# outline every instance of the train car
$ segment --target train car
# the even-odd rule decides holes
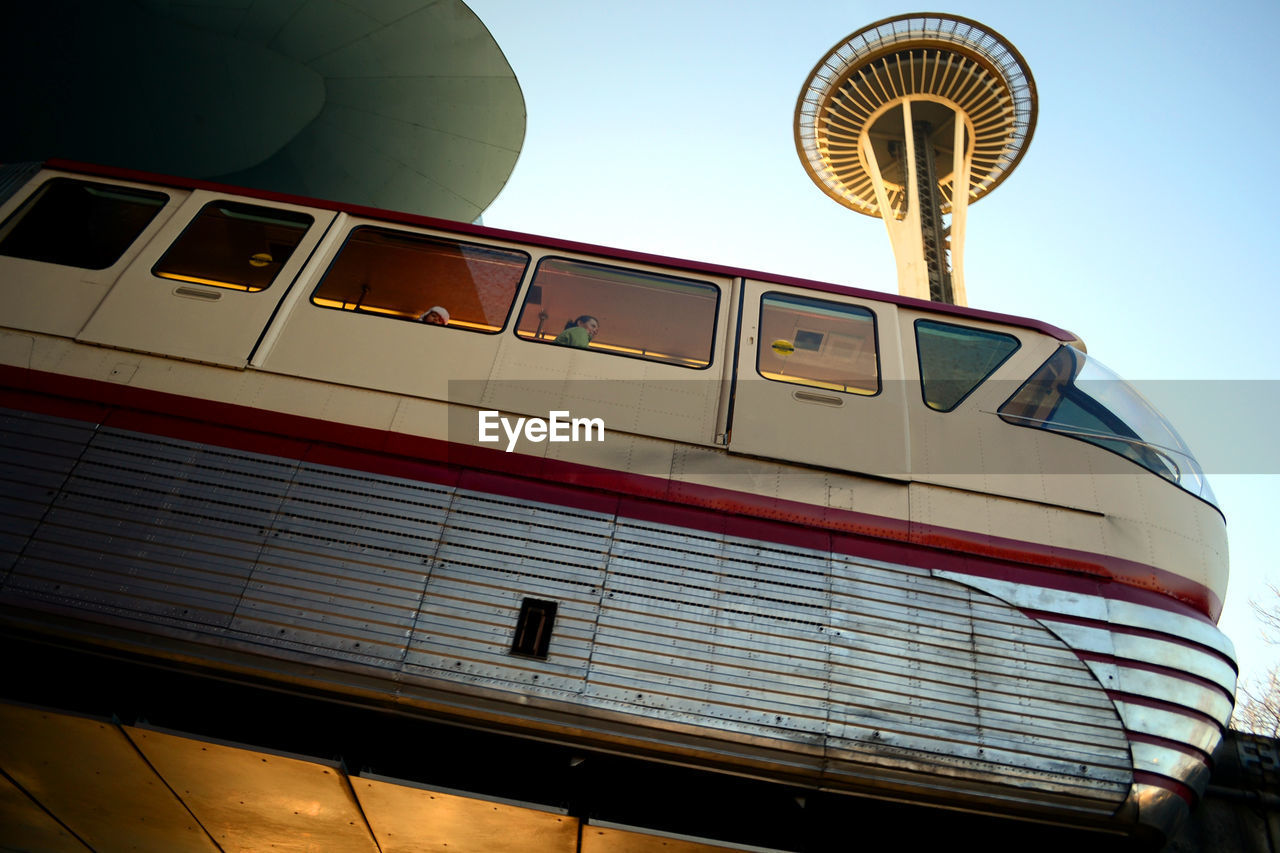
[[[0,217],[0,372],[5,438],[0,604],[7,633],[111,652],[461,725],[808,788],[1141,835],[1168,833],[1203,792],[1235,691],[1233,648],[1215,626],[1228,578],[1224,519],[1194,458],[1171,424],[1066,331],[1032,320],[767,274],[154,175],[56,161],[8,171]]]

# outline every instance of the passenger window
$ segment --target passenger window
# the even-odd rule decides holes
[[[366,226],[354,228],[311,298],[317,306],[376,314],[391,318],[423,322],[485,333],[499,332],[505,324],[530,256],[523,252],[460,242],[454,240]]]
[[[944,412],[953,410],[1020,347],[1020,343],[1016,337],[1007,334],[929,320],[917,320],[915,324],[917,348],[923,399],[928,408]]]
[[[757,365],[758,373],[767,379],[863,395],[875,395],[880,389],[877,354],[875,319],[871,311],[862,307],[796,295],[769,293],[762,297]]]
[[[270,287],[314,220],[311,215],[224,200],[206,204],[153,268],[153,274],[162,278],[254,292]]]
[[[631,269],[560,258],[547,258],[540,262],[520,314],[516,332],[524,340],[566,346],[701,369],[711,364],[719,290],[709,283]]]
[[[87,182],[64,178],[53,178],[43,184],[0,227],[0,255],[89,269],[104,269],[113,265],[151,222],[168,200],[166,194],[109,184]]]

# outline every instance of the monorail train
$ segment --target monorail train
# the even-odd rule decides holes
[[[1203,792],[1235,691],[1233,647],[1215,626],[1228,577],[1224,519],[1194,459],[1171,425],[1068,332],[1033,320],[765,274],[192,181],[56,161],[7,171],[0,217],[0,369],[5,444],[0,612],[5,630],[278,684],[529,737],[790,784],[1127,833],[1167,833]]]

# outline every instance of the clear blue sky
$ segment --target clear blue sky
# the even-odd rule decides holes
[[[1280,582],[1273,536],[1280,499],[1280,456],[1272,445],[1269,411],[1280,415],[1280,334],[1272,321],[1280,181],[1270,152],[1280,134],[1280,97],[1270,69],[1280,5],[1273,2],[1083,2],[1047,4],[993,0],[926,8],[975,19],[1004,36],[1023,54],[1036,80],[1041,113],[1028,153],[1008,180],[970,210],[965,270],[970,305],[1041,319],[1078,333],[1095,356],[1129,380],[1163,380],[1144,389],[1181,415],[1184,435],[1206,464],[1230,528],[1232,575],[1222,626],[1236,644],[1245,678],[1264,670],[1280,653],[1261,641],[1248,600],[1269,600],[1267,581]],[[758,0],[652,0],[640,4],[591,0],[466,0],[501,45],[523,88],[529,118],[524,148],[509,183],[483,217],[487,225],[888,291],[897,290],[893,259],[883,224],[829,201],[808,179],[795,152],[791,124],[797,95],[811,68],[839,40],[878,19],[923,9],[882,2],[830,2],[813,6]]]

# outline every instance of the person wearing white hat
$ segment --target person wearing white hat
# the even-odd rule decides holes
[[[421,322],[429,324],[446,326],[449,322],[450,318],[449,312],[444,308],[440,306],[433,306],[419,318]]]

